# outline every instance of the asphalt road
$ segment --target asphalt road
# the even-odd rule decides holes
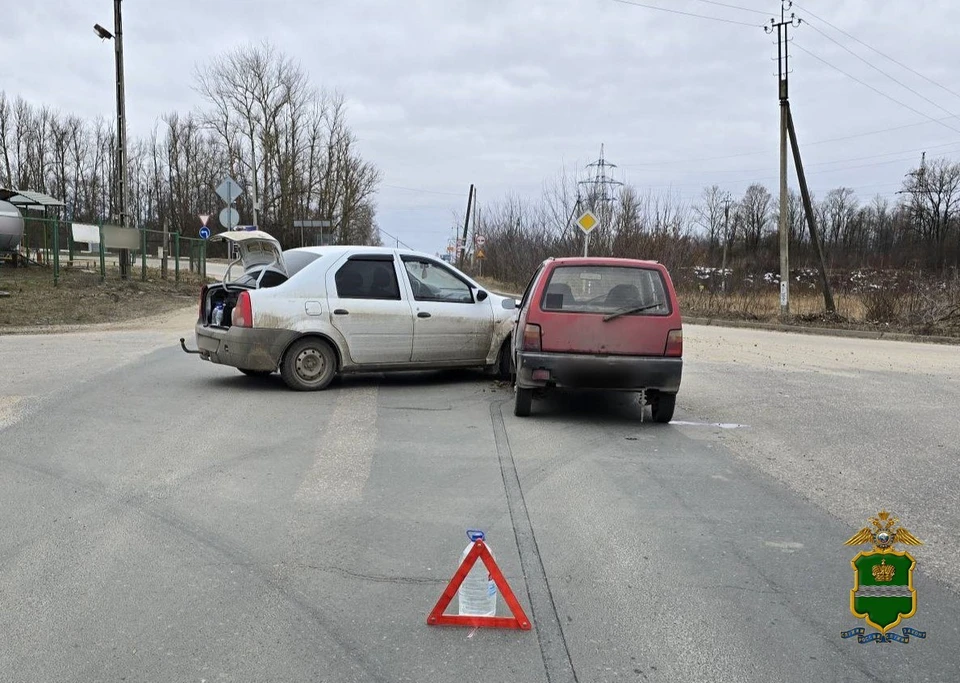
[[[535,404],[531,419],[513,418],[509,390],[470,372],[356,377],[315,395],[288,392],[277,377],[257,381],[179,352],[177,321],[164,329],[0,338],[0,637],[0,681],[521,681],[956,681],[960,676],[960,558],[956,541],[960,480],[960,351],[953,348],[688,326],[685,375],[675,425],[643,422],[636,402],[624,396],[560,396]],[[840,639],[840,632],[861,625],[848,611],[854,549],[842,544],[884,505],[927,545],[916,548],[919,613],[905,624],[927,632],[927,639],[879,645]],[[469,528],[481,528],[535,628],[528,632],[426,626],[426,617],[454,570]]]

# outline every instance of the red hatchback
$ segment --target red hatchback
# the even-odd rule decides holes
[[[520,310],[513,339],[516,373],[515,416],[529,416],[534,390],[547,388],[602,389],[639,392],[644,389],[655,421],[665,423],[672,419],[682,374],[682,322],[675,290],[667,269],[657,262],[614,258],[551,258],[542,263],[530,282],[519,305]]]

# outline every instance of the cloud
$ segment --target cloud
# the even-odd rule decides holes
[[[168,0],[163,3],[123,3],[128,112],[132,134],[147,135],[163,113],[200,107],[201,99],[192,88],[195,66],[238,44],[266,40],[301,63],[317,85],[343,93],[362,152],[382,169],[386,184],[450,193],[454,196],[383,187],[378,199],[383,227],[417,247],[435,251],[443,248],[453,213],[462,210],[470,183],[477,183],[482,202],[510,193],[538,195],[543,182],[562,168],[584,165],[596,157],[601,143],[628,181],[647,186],[676,188],[682,196],[694,198],[702,185],[717,182],[741,192],[750,178],[776,177],[778,112],[773,44],[760,28],[765,16],[683,0],[648,0],[652,4],[758,24],[756,29],[644,9],[603,0],[492,0],[484,2],[328,0],[322,2],[230,0]],[[875,72],[812,29],[820,29],[950,110],[960,112],[960,98],[927,83],[805,14],[807,9],[959,92],[954,66],[958,52],[952,34],[960,8],[949,2],[874,3],[806,0],[795,11],[811,23],[792,32],[797,44],[919,110],[940,117],[946,114]],[[114,117],[112,43],[99,43],[91,25],[114,26],[110,3],[67,0],[55,4],[14,2],[5,14],[6,34],[0,49],[5,91],[87,117]],[[839,184],[855,186],[863,197],[877,190],[892,192],[909,163],[866,166],[842,172],[813,173],[819,163],[960,140],[960,135],[932,123],[884,134],[817,146],[812,142],[925,120],[798,51],[792,51],[791,99],[815,193]],[[741,0],[742,5],[768,11],[770,2]]]

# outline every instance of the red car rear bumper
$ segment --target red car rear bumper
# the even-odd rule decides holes
[[[632,391],[644,389],[675,393],[679,390],[682,372],[682,358],[638,356],[612,356],[535,352],[520,352],[517,364],[517,385],[521,388],[537,388],[549,386],[583,389],[602,389]]]

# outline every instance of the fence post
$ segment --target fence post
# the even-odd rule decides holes
[[[53,263],[54,281],[54,286],[57,287],[59,279],[59,258],[60,254],[59,245],[59,232],[60,224],[59,219],[56,219],[53,228],[54,228],[53,237],[53,245],[54,259]]]
[[[173,234],[174,242],[175,280],[176,284],[180,282],[180,273],[179,269],[180,259],[180,236],[178,231]]]
[[[147,241],[146,230],[140,228],[141,242],[141,281],[146,281],[146,257]]]
[[[68,262],[72,265],[75,256],[72,235],[72,221],[68,228]]]
[[[101,282],[104,282],[105,278],[105,253],[103,241],[103,237],[102,224],[98,224],[99,238],[99,250],[100,270]]]

